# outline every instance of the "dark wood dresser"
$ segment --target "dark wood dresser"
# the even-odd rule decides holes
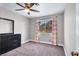
[[[5,53],[11,50],[21,46],[21,34],[16,34],[8,33],[10,34],[6,33],[8,34],[0,34],[0,54],[1,54]]]

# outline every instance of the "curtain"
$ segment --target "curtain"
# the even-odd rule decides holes
[[[51,38],[52,45],[57,45],[57,16],[53,16],[52,19],[52,40]],[[40,32],[39,31],[39,19],[36,19],[35,24],[35,41],[38,41],[39,39]]]
[[[52,43],[53,45],[57,45],[57,16],[53,16],[52,19]]]
[[[38,41],[39,39],[39,21],[40,20],[36,19],[35,24],[35,41]]]

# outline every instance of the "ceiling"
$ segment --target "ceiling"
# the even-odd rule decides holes
[[[77,3],[76,6],[76,15],[79,16],[79,3]]]
[[[15,11],[15,9],[23,8],[14,3],[1,3],[0,6],[12,11],[16,13],[20,14],[29,18],[39,17],[48,15],[52,15],[58,13],[60,13],[64,11],[65,5],[64,3],[39,3],[39,6],[35,6],[35,5],[31,8],[33,9],[41,11],[39,12],[32,12],[32,10],[29,16],[26,11]]]

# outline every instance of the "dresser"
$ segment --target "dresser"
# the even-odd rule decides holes
[[[21,46],[21,34],[18,34],[8,33],[6,34],[0,34],[0,54],[6,53],[7,52],[11,50]]]

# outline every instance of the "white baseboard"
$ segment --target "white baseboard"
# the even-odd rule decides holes
[[[39,42],[49,44],[53,44],[50,42],[39,41]]]
[[[21,44],[23,44],[30,41],[31,40],[25,40],[27,41],[22,41]]]
[[[67,52],[63,44],[58,44],[58,46],[63,46],[65,54],[65,56],[68,56]]]
[[[67,52],[64,46],[63,46],[65,54],[65,56],[68,56]]]
[[[51,42],[39,41],[31,40],[27,40],[25,41],[24,41],[20,44],[23,44],[30,41],[40,42],[41,43],[52,44]],[[59,46],[63,46],[64,48],[64,45],[62,44],[56,44]]]
[[[58,44],[58,46],[63,46],[65,54],[65,56],[68,56],[67,52],[63,44]]]
[[[59,46],[63,46],[64,48],[64,45],[62,44],[56,44]]]
[[[23,44],[30,41],[38,42],[42,43],[53,44],[51,42],[47,42],[41,41],[29,40],[25,41],[24,41],[20,44]]]
[[[30,40],[31,41],[40,42],[41,43],[52,44],[51,42],[40,41]],[[62,44],[56,44],[59,46],[63,46],[64,48],[64,45]]]

